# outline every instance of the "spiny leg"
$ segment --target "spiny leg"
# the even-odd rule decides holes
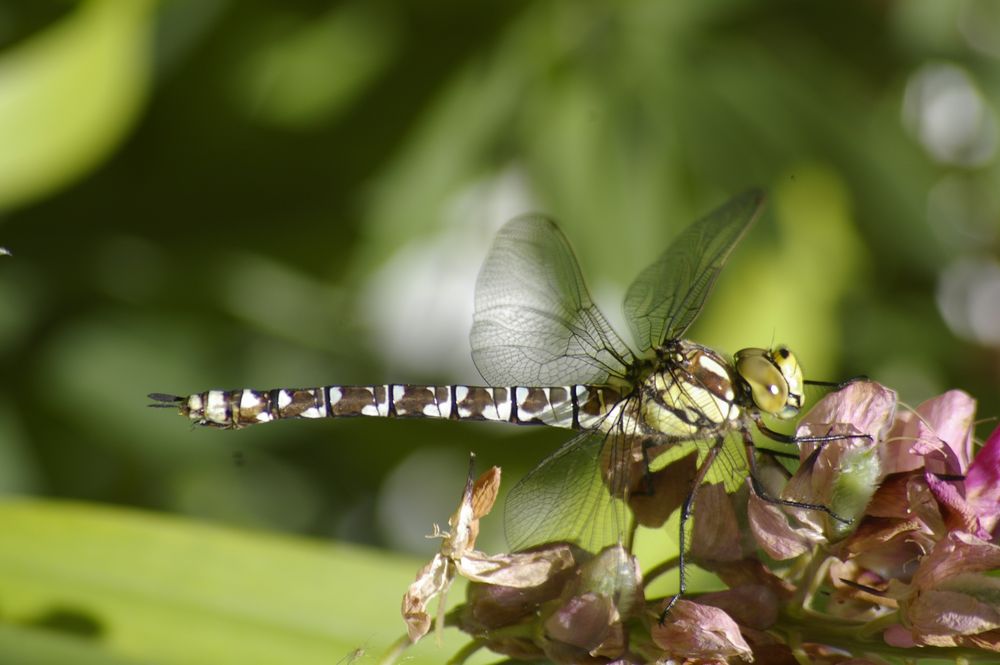
[[[678,574],[679,578],[678,591],[668,602],[660,614],[658,620],[661,626],[677,601],[686,591],[685,568],[686,564],[685,545],[685,528],[693,512],[695,497],[698,489],[704,481],[715,459],[724,445],[725,437],[719,436],[698,468],[692,481],[691,489],[682,505],[680,517],[679,536]]]
[[[819,511],[844,524],[851,524],[853,520],[839,515],[823,504],[817,504],[802,502],[771,496],[764,487],[759,478],[756,461],[755,446],[750,432],[745,427],[742,431],[749,469],[749,475],[753,491],[759,498],[768,503],[803,509]],[[803,437],[807,438],[828,440],[841,439],[851,437],[841,435],[828,439],[821,437]],[[870,438],[865,435],[859,436]]]
[[[865,375],[858,375],[839,382],[835,382],[814,380],[806,380],[803,382],[805,385],[830,388],[835,392],[840,390],[856,382],[863,381],[868,381],[869,377]]]
[[[859,433],[854,434],[848,433],[819,435],[801,436],[786,434],[768,428],[759,417],[755,419],[755,425],[764,436],[780,443],[795,445],[809,443],[817,443],[821,444],[840,440],[851,439],[864,439],[871,442],[872,438],[869,434]]]

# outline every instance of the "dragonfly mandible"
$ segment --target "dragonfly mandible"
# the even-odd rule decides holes
[[[474,320],[470,336],[473,358],[486,386],[393,384],[360,386],[335,385],[307,388],[211,390],[184,397],[153,393],[154,406],[175,407],[197,425],[233,429],[287,418],[333,418],[359,416],[499,421],[520,425],[543,425],[580,431],[517,483],[507,498],[505,525],[510,546],[516,550],[548,542],[570,541],[592,551],[615,542],[630,545],[635,524],[628,500],[647,491],[650,465],[658,455],[683,443],[701,443],[699,460],[681,510],[679,595],[684,592],[683,564],[685,524],[692,514],[696,492],[732,434],[745,448],[754,491],[769,501],[831,512],[823,506],[795,503],[767,496],[754,474],[753,427],[773,439],[788,443],[800,441],[767,428],[762,417],[792,418],[802,409],[804,379],[796,358],[787,347],[741,349],[731,358],[683,337],[701,311],[726,261],[761,211],[765,195],[755,188],[735,197],[685,229],[656,260],[640,272],[625,293],[624,312],[638,351],[624,342],[592,301],[569,243],[553,220],[532,214],[513,219],[500,229],[476,280]]]

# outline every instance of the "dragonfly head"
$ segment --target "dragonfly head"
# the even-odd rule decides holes
[[[797,360],[792,352],[786,346],[779,346],[773,349],[748,348],[738,351],[734,358],[736,371],[748,387],[755,406],[762,412],[783,419],[793,418],[803,406],[803,375]]]

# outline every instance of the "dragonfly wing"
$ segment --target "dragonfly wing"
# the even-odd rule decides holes
[[[620,496],[629,478],[620,476],[630,466],[619,463],[628,455],[627,437],[619,432],[588,431],[579,434],[546,459],[515,485],[506,498],[505,525],[508,542],[514,551],[546,543],[568,541],[595,552],[606,545],[623,542],[630,527],[631,516]],[[608,468],[617,468],[618,475],[607,481]]]
[[[666,450],[675,457],[681,454],[681,450],[692,444],[699,450],[699,464],[709,448],[716,445],[720,437],[726,440],[705,478],[706,482],[723,483],[728,491],[735,491],[743,483],[749,471],[742,439],[738,434],[746,425],[736,403],[722,399],[713,394],[712,388],[704,383],[695,375],[680,371],[672,366],[668,369],[678,397],[677,405],[681,405],[691,414],[698,414],[700,431],[692,435],[684,443],[678,442]],[[655,469],[671,457],[655,455],[650,451],[650,466]]]
[[[666,340],[681,337],[699,313],[729,255],[761,210],[764,199],[762,190],[752,189],[734,198],[705,217],[694,223],[679,235],[661,256],[639,274],[627,291],[624,304],[626,318],[641,351],[660,345]]]
[[[476,285],[474,322],[470,337],[473,359],[484,379],[491,385],[538,385],[603,384],[612,376],[623,376],[634,356],[591,300],[573,253],[565,237],[551,220],[536,214],[514,218],[500,230],[481,270]]]

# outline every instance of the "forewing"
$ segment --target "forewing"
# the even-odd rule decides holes
[[[630,518],[623,502],[613,496],[604,480],[607,456],[620,456],[626,451],[621,433],[609,434],[598,431],[587,431],[575,437],[536,467],[516,484],[506,498],[505,525],[508,542],[514,552],[545,543],[564,541],[573,543],[594,552],[606,545],[621,541],[628,530]],[[619,483],[617,479],[611,483],[612,487]]]
[[[530,385],[540,386],[606,383],[610,376],[622,376],[633,355],[591,300],[575,258],[565,237],[550,219],[529,214],[511,220],[499,232],[480,272],[476,286],[474,321],[470,337],[473,359],[483,378],[491,385]]]
[[[705,217],[695,222],[679,235],[661,256],[641,272],[629,287],[624,302],[624,312],[640,351],[661,345],[665,340],[681,337],[699,313],[729,255],[761,210],[764,199],[762,190],[752,189],[734,198]]]

